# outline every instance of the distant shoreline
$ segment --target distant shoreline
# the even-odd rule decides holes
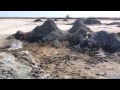
[[[65,19],[65,17],[0,17],[0,19],[38,19],[36,18],[45,19],[49,19],[49,18],[53,19],[57,18],[58,19]],[[106,19],[111,20],[120,20],[120,17],[71,17],[68,19],[72,19],[85,18],[89,18],[96,19],[100,19],[105,20],[103,19],[108,20]]]

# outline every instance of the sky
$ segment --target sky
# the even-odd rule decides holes
[[[64,16],[68,15],[72,17],[120,17],[120,11],[0,11],[0,17],[66,17]]]

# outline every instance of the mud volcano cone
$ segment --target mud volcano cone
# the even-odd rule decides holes
[[[58,21],[57,17],[56,19],[55,17],[54,21]]]
[[[71,34],[72,32],[72,35],[70,39],[70,44],[72,45],[76,45],[80,43],[90,36],[91,34],[92,36],[93,32],[94,31],[90,30],[91,29],[87,27],[83,22],[78,19],[79,20],[76,20],[73,26],[69,31]]]
[[[84,24],[85,19],[83,18],[79,18],[72,24],[74,25],[79,22],[83,22]]]
[[[26,39],[26,34],[25,33],[21,31],[17,31],[17,32],[14,36],[15,38],[19,40],[23,40]]]
[[[97,50],[102,49],[107,52],[112,53],[119,51],[120,51],[120,37],[115,33],[109,33],[105,31],[100,31],[95,33],[89,38],[88,38],[82,42],[84,43],[81,44],[81,46],[91,48],[89,49],[94,49],[95,48]]]
[[[97,20],[89,18],[88,18],[83,22],[86,24],[90,25],[97,24],[101,24],[101,22]]]
[[[32,31],[31,38],[33,41],[40,41],[38,40],[47,41],[51,41],[52,43],[53,40],[57,40],[61,39],[64,35],[63,31],[60,30],[54,22],[53,20],[49,19],[46,21],[45,22],[42,26],[38,26]]]
[[[67,21],[69,20],[65,18],[63,21]]]
[[[120,32],[119,32],[117,34],[120,38]]]
[[[42,21],[39,17],[39,19],[34,20],[34,22],[42,22]]]
[[[120,25],[116,26],[119,27],[120,27]]]
[[[76,31],[81,29],[82,27],[85,31],[92,32],[84,23],[84,22],[79,19],[78,19],[74,22],[73,27],[68,31],[71,33],[77,32]]]
[[[112,53],[120,50],[120,37],[115,33],[109,33],[104,31],[100,31],[99,33],[98,31],[92,39],[94,41],[93,44],[95,42],[102,48],[106,51],[108,52],[112,52]]]

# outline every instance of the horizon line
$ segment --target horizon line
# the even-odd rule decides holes
[[[17,17],[9,16],[11,17],[5,16],[6,17],[0,16],[0,18],[67,18],[65,17],[43,17],[35,16],[37,17],[25,16],[15,16]],[[103,17],[93,16],[89,16],[87,17],[68,17],[71,18],[120,18],[120,17]]]

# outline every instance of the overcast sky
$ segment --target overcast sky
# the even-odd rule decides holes
[[[64,17],[68,14],[69,15],[72,17],[120,17],[120,11],[0,11],[0,17]]]

